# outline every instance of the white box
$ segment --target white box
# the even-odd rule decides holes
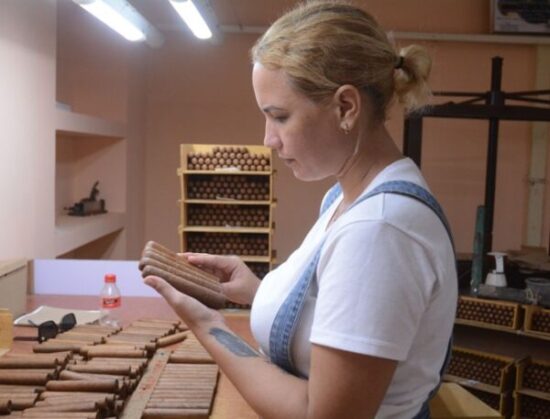
[[[12,260],[0,261],[0,308],[6,308],[10,310],[14,318],[18,317],[26,311],[27,287],[28,276],[27,261],[24,259],[14,259]]]

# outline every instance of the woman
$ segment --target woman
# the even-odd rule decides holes
[[[186,254],[188,261],[219,275],[227,298],[240,304],[252,304],[251,327],[262,353],[251,348],[227,328],[221,315],[188,296],[179,293],[159,278],[149,277],[144,281],[155,288],[185,321],[255,411],[265,418],[429,418],[428,400],[437,388],[449,345],[457,297],[457,284],[453,247],[443,215],[427,191],[427,185],[413,162],[402,156],[384,126],[386,112],[394,96],[410,111],[421,104],[429,92],[426,82],[431,62],[423,49],[412,45],[397,54],[374,19],[362,10],[340,2],[315,1],[299,6],[278,19],[253,48],[252,80],[257,102],[266,119],[264,144],[276,151],[298,179],[310,181],[334,177],[338,184],[324,197],[321,215],[300,246],[284,263],[260,282],[238,257]]]

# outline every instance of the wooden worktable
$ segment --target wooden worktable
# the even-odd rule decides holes
[[[499,414],[474,397],[465,390],[453,383],[444,383],[431,404],[432,418],[436,419],[461,418],[502,418]],[[250,407],[223,373],[221,372],[212,412],[211,419],[258,419],[259,417]],[[143,318],[153,318],[169,320],[178,318],[163,299],[150,297],[123,297],[120,318],[123,326],[128,325],[131,321]],[[98,297],[86,296],[29,295],[27,302],[27,313],[42,305],[46,305],[70,309],[98,310]],[[252,345],[256,346],[251,336],[249,325],[249,316],[247,311],[233,310],[223,310],[228,326],[236,333]],[[14,341],[11,351],[16,352],[32,352],[33,342]],[[36,329],[21,326],[15,328],[14,335],[31,335],[36,334]]]
[[[211,419],[258,419],[258,415],[254,413],[225,375],[221,372],[216,394]],[[171,319],[178,319],[175,314],[163,299],[150,297],[123,297],[121,311],[119,317],[123,326],[127,325],[132,321],[142,318]],[[75,296],[29,295],[27,301],[27,313],[41,305],[45,305],[71,309],[97,310],[99,297],[87,296]],[[232,330],[254,346],[249,327],[249,316],[247,311],[233,310],[224,310],[228,325]],[[33,342],[21,341],[14,341],[11,352],[32,352]],[[36,334],[36,329],[22,326],[15,328],[14,335],[31,335]]]

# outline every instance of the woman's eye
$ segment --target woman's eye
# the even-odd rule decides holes
[[[286,115],[284,116],[273,116],[273,119],[278,122],[283,122],[287,120],[289,118]]]

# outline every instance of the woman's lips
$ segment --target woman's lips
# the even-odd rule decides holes
[[[283,159],[285,158],[282,159],[285,164],[287,165],[291,165],[294,161],[294,159]]]

